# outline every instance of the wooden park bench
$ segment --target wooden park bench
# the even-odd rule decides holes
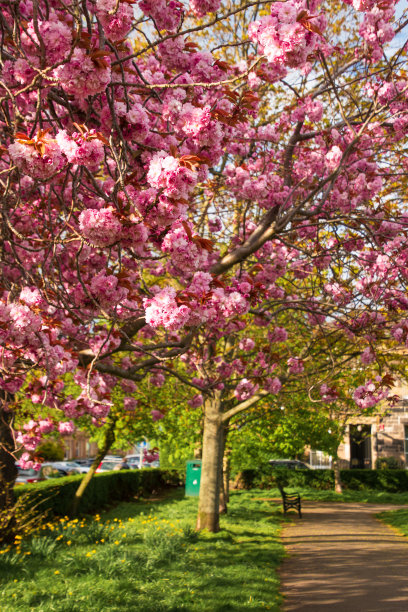
[[[299,518],[302,518],[301,509],[301,496],[297,493],[293,493],[289,494],[284,491],[282,484],[277,483],[280,493],[282,497],[284,514],[287,514],[288,509],[293,509],[297,511],[299,515]]]

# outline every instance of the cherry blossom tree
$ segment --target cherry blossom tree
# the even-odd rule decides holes
[[[199,527],[218,528],[216,504],[221,447],[208,440],[220,440],[220,405],[223,421],[267,393],[277,393],[281,384],[277,371],[299,377],[311,352],[306,346],[275,356],[259,349],[259,338],[246,337],[245,327],[253,324],[272,335],[268,343],[287,342],[278,320],[281,312],[301,313],[311,333],[312,347],[325,340],[329,355],[337,338],[357,339],[366,363],[375,362],[377,341],[407,343],[406,248],[405,174],[407,165],[404,149],[408,120],[405,39],[406,18],[394,0],[344,2],[292,0],[284,2],[220,0],[59,1],[29,0],[2,5],[0,98],[2,142],[0,165],[2,200],[0,338],[2,404],[0,414],[0,504],[9,503],[16,449],[26,449],[19,462],[27,466],[35,464],[35,451],[43,435],[58,427],[62,434],[72,432],[77,418],[87,413],[95,424],[104,423],[112,406],[112,391],[120,380],[129,394],[147,374],[157,386],[176,371],[171,362],[189,356],[195,368],[207,368],[203,383],[193,382],[205,406],[203,474]],[[247,363],[214,376],[219,342],[251,355]],[[20,412],[19,391],[45,408],[41,421],[24,413],[25,424],[14,434],[14,415]],[[355,393],[356,404],[379,401],[387,392],[381,379],[366,381]],[[71,374],[81,393],[66,397],[63,379]],[[349,28],[340,31],[327,23],[332,14]],[[62,420],[45,416],[58,409]]]

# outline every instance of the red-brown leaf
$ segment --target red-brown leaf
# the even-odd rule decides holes
[[[193,236],[190,228],[187,222],[183,221],[182,224],[187,235],[190,240],[193,240]]]

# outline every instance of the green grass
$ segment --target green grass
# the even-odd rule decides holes
[[[372,490],[344,490],[342,494],[338,494],[331,490],[319,490],[310,488],[292,487],[285,487],[285,492],[299,492],[301,498],[309,501],[359,503],[379,503],[400,505],[403,504],[408,504],[408,491],[403,493],[392,493],[384,491]],[[264,494],[264,496],[280,498],[280,494],[278,489],[252,489],[252,492],[257,495]]]
[[[123,503],[98,518],[75,523],[66,521],[50,527],[22,542],[21,546],[0,556],[0,612],[7,612],[124,612],[218,612],[256,610],[279,610],[280,601],[279,586],[276,570],[283,556],[283,549],[279,537],[279,528],[282,518],[279,504],[262,500],[266,492],[233,492],[228,515],[222,518],[219,534],[195,533],[194,526],[197,503],[195,498],[184,499],[181,492],[161,501]]]
[[[393,527],[396,528],[406,536],[408,536],[408,509],[402,509],[393,511],[385,512],[378,514],[377,517]]]

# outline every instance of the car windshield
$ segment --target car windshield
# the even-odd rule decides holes
[[[25,476],[30,477],[39,475],[38,474],[38,472],[36,470],[32,469],[23,469],[19,467],[18,468],[18,475],[21,476]]]
[[[119,462],[115,461],[103,461],[101,465],[101,468],[108,470],[114,470],[117,465],[118,467]]]

